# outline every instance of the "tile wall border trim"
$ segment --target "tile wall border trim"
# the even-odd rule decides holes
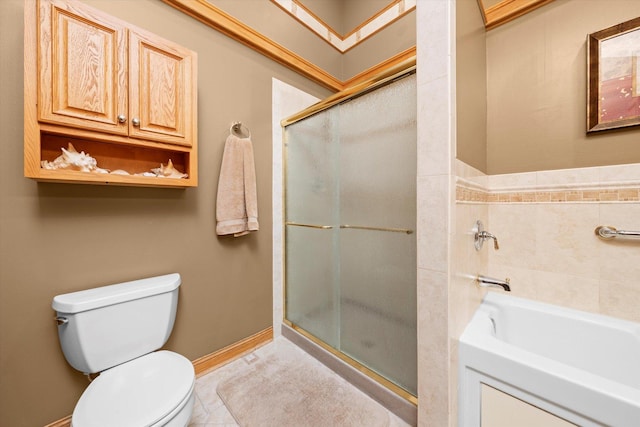
[[[535,172],[486,176],[475,170],[471,172],[474,176],[464,177],[456,176],[456,202],[462,203],[617,203],[640,202],[640,163],[631,165],[609,166],[568,170]],[[625,168],[632,172],[633,179],[620,180],[620,168]],[[463,169],[472,169],[460,162]],[[537,183],[540,179],[544,183]],[[572,180],[577,182],[567,182]]]

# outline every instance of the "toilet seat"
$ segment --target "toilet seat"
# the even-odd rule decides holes
[[[191,401],[195,383],[195,375],[192,363],[181,355],[168,351],[157,351],[140,357],[102,372],[87,388],[76,405],[72,417],[72,427],[125,427],[160,426],[175,416],[183,406]]]

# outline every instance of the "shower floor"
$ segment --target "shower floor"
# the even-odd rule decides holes
[[[383,310],[368,306],[352,299],[345,298],[341,299],[341,316],[342,329],[337,333],[335,314],[331,307],[321,306],[307,313],[295,315],[290,321],[334,348],[337,341],[341,343],[339,351],[390,380],[414,395],[417,391],[417,349],[408,347],[407,343],[415,342],[417,333],[415,320],[409,320],[394,316]]]
[[[342,381],[340,377],[287,339],[283,337],[277,337],[274,341],[235,361],[221,367],[208,374],[196,379],[196,398],[193,415],[189,426],[239,426],[217,393],[218,384],[228,378],[236,376],[250,370],[253,364],[268,357],[297,358],[304,359],[306,363],[313,363],[328,376],[334,376]],[[378,405],[387,418],[389,427],[409,427],[407,423],[363,393],[363,397],[371,400],[370,404]],[[349,387],[353,387],[355,392],[362,393],[350,384]],[[260,427],[271,427],[267,423]],[[298,396],[292,396],[293,401]],[[358,426],[344,426],[348,427],[360,427]],[[328,412],[332,409],[327,407]],[[265,414],[265,419],[269,418]]]

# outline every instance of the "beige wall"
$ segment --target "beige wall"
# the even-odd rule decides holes
[[[299,2],[330,27],[341,36],[345,36],[356,28],[387,7],[396,2],[391,0],[299,0]]]
[[[179,272],[183,278],[175,328],[167,346],[192,360],[248,336],[271,325],[272,253],[271,172],[271,80],[273,76],[323,99],[327,91],[157,0],[118,1],[92,0],[86,3],[191,49],[199,53],[199,188],[179,190],[39,183],[23,177],[23,116],[22,112],[23,86],[23,0],[4,0],[0,2],[0,139],[2,146],[0,168],[0,426],[40,426],[69,415],[88,381],[67,365],[59,347],[50,301],[57,294],[170,272]],[[241,120],[252,130],[257,170],[260,232],[239,239],[215,237],[215,194],[224,141],[233,120]]]
[[[345,0],[299,0],[300,5],[301,4],[309,10],[326,24],[339,34],[341,35],[345,34],[344,17],[344,12]]]
[[[457,158],[480,170],[485,171],[487,162],[487,91],[486,32],[477,0],[457,0],[456,6],[456,130]]]
[[[588,1],[582,0],[557,0],[487,33],[488,114],[487,119],[487,173],[492,174],[632,163],[640,161],[640,126],[623,130],[586,135],[586,38],[588,34],[636,17],[640,15],[640,2],[633,0]]]
[[[344,55],[342,73],[343,79],[348,79],[369,68],[377,65],[381,62],[399,53],[416,45],[416,33],[415,12],[410,12],[381,31],[368,38],[348,51]]]
[[[342,30],[344,34],[349,33],[364,22],[387,7],[395,1],[392,0],[342,0],[344,13]]]
[[[207,0],[212,4],[229,14],[246,25],[293,52],[337,78],[342,79],[342,54],[304,26],[270,0]]]

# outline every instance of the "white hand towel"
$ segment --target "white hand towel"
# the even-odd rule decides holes
[[[217,222],[216,231],[218,235],[227,235],[232,234],[237,237],[259,230],[258,219],[255,166],[251,138],[240,138],[230,133],[225,143],[217,193],[216,218]]]

